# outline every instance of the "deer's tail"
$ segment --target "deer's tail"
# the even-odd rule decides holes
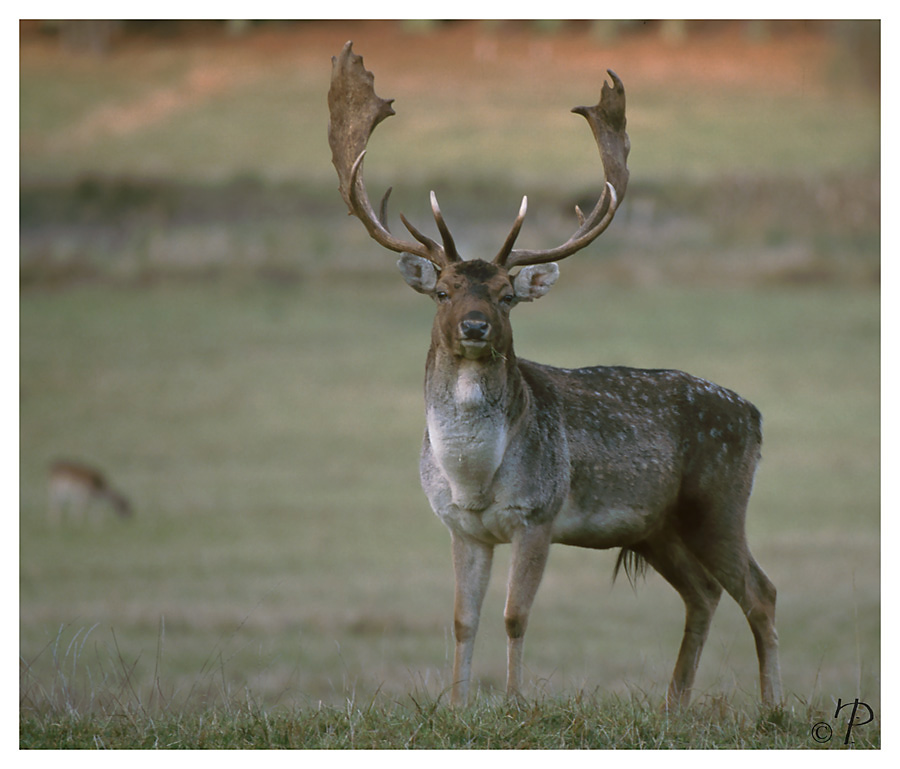
[[[635,587],[638,579],[645,577],[649,565],[646,559],[639,553],[635,550],[625,547],[620,550],[614,569],[612,579],[614,583],[621,569],[624,570],[626,576],[630,584]]]

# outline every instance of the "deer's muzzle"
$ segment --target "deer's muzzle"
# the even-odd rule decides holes
[[[469,359],[476,359],[481,357],[490,350],[490,342],[492,327],[488,319],[483,313],[476,311],[468,312],[460,322],[458,329],[460,346],[465,357]]]

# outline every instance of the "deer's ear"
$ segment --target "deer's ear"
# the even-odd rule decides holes
[[[549,263],[523,267],[516,276],[514,280],[514,287],[517,299],[521,301],[532,301],[546,294],[555,283],[559,275],[559,269],[557,263]]]
[[[438,278],[438,271],[433,263],[422,257],[410,254],[404,253],[398,261],[397,265],[404,279],[412,288],[421,293],[430,295],[434,291]]]

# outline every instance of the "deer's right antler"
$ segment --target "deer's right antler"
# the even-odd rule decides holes
[[[401,216],[402,221],[417,242],[408,241],[397,238],[388,230],[386,209],[391,190],[387,190],[376,213],[368,197],[363,178],[362,169],[368,140],[373,130],[381,121],[395,113],[391,105],[393,100],[380,99],[374,92],[374,75],[364,68],[362,57],[352,52],[352,42],[347,42],[339,55],[332,58],[333,69],[328,99],[330,118],[328,132],[333,162],[340,181],[340,191],[351,213],[360,219],[373,239],[381,245],[393,251],[409,253],[424,257],[439,267],[459,259],[453,239],[440,211],[435,194],[431,193],[432,210],[443,241],[443,246],[424,235]]]

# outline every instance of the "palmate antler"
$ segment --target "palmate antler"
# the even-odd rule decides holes
[[[417,242],[407,241],[394,237],[388,229],[386,211],[391,189],[387,190],[380,204],[380,211],[377,215],[368,197],[362,175],[362,168],[368,140],[373,130],[381,121],[395,113],[391,105],[393,101],[382,99],[374,93],[374,76],[364,68],[362,57],[352,52],[352,42],[347,42],[339,56],[332,59],[333,70],[328,99],[330,115],[328,133],[334,164],[340,180],[340,191],[351,213],[360,219],[374,240],[391,251],[417,254],[440,266],[459,259],[452,237],[441,215],[435,194],[431,193],[432,210],[444,241],[443,247],[421,233],[401,216],[402,220]]]
[[[440,212],[435,193],[431,192],[432,211],[443,241],[443,246],[421,233],[401,215],[401,219],[417,242],[399,239],[388,230],[386,208],[391,189],[385,193],[377,215],[368,197],[362,174],[367,142],[373,130],[381,121],[395,113],[391,105],[393,101],[382,99],[374,93],[374,76],[364,68],[362,58],[352,51],[352,42],[347,42],[339,56],[332,58],[333,70],[328,99],[330,113],[329,142],[340,183],[340,191],[351,213],[360,219],[373,239],[391,251],[411,253],[426,258],[439,267],[460,260],[451,234]],[[608,227],[626,190],[629,173],[626,165],[630,142],[626,132],[624,87],[616,74],[608,69],[613,85],[604,84],[599,103],[592,107],[578,107],[572,110],[588,120],[600,151],[606,182],[603,193],[587,218],[576,205],[580,226],[564,244],[548,250],[523,250],[513,248],[527,211],[527,198],[523,198],[517,218],[494,263],[508,268],[558,261],[575,253],[588,245]]]

